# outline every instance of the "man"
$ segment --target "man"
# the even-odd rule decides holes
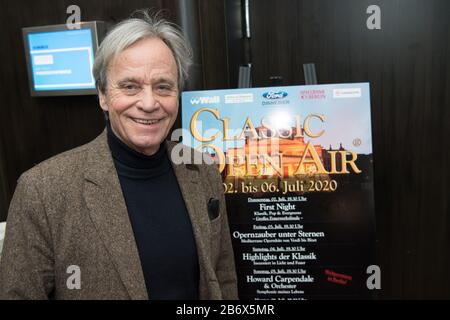
[[[107,129],[92,142],[54,157],[36,166],[21,176],[10,206],[3,252],[0,262],[0,299],[237,299],[236,276],[221,179],[215,165],[199,164],[175,164],[171,156],[175,144],[165,140],[177,116],[179,96],[190,64],[190,51],[179,31],[166,21],[141,12],[142,18],[131,18],[120,23],[106,36],[96,55],[93,71],[97,83],[100,105],[108,116]],[[193,153],[192,149],[182,146],[183,151]]]

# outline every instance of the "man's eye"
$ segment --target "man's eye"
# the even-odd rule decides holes
[[[171,86],[167,85],[159,85],[158,88],[158,90],[164,91],[168,91],[171,90]]]
[[[163,95],[170,95],[170,96],[174,94],[175,89],[172,85],[168,84],[161,84],[156,87],[158,94]]]
[[[128,93],[129,92],[133,92],[138,91],[139,87],[137,84],[129,83],[127,84],[121,84],[120,86],[121,90],[122,90]]]
[[[127,90],[133,90],[137,89],[137,86],[132,84],[127,84],[129,85],[125,85],[124,88]]]

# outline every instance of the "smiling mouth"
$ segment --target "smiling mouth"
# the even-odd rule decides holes
[[[144,119],[134,118],[130,118],[135,122],[141,124],[148,125],[152,125],[160,122],[163,119]]]

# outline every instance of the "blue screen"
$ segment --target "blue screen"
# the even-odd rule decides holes
[[[34,89],[38,91],[55,90],[94,89],[95,83],[92,73],[92,69],[94,58],[91,29],[80,29],[78,30],[73,30],[49,32],[33,33],[28,34],[29,50],[30,58],[32,69],[32,75],[34,82]]]

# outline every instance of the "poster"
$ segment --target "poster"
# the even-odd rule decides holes
[[[375,236],[370,91],[368,82],[347,84],[216,90],[184,92],[182,96],[182,113],[183,143],[211,155],[221,170],[236,264],[240,300],[278,300],[370,298],[371,293],[366,284],[368,277],[367,268],[374,263],[374,242]]]

